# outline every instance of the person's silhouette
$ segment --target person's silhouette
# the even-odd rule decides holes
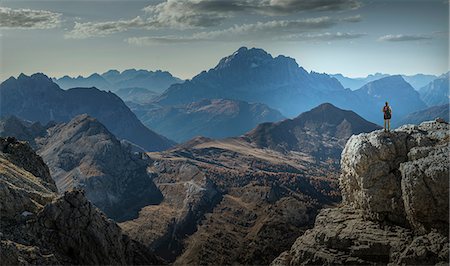
[[[388,103],[389,102],[385,102],[385,106],[383,107],[382,111],[384,114],[384,131],[390,131],[390,120],[392,116],[392,110]]]

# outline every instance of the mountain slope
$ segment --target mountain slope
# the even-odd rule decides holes
[[[262,49],[242,47],[231,55],[220,60],[216,67],[208,71],[204,71],[192,79],[181,84],[174,84],[157,99],[158,104],[171,105],[186,104],[204,99],[212,99],[221,98],[263,103],[272,108],[280,110],[284,115],[291,116],[307,110],[323,102],[325,98],[332,98],[330,94],[343,92],[344,88],[336,79],[330,78],[327,74],[308,73],[291,58],[283,56],[273,57]]]
[[[351,135],[381,129],[378,125],[368,122],[352,111],[342,110],[328,103],[325,103],[309,111],[304,113],[293,119],[289,119],[275,123],[265,123],[260,125],[244,136],[259,147],[283,151],[303,151],[322,159],[329,157],[338,158],[347,140]]]
[[[379,128],[362,119],[352,112],[340,110],[326,103],[301,116],[296,120],[286,120],[282,122],[262,124],[256,128],[265,128],[265,125],[272,125],[269,130],[254,130],[244,136],[217,140],[199,137],[163,152],[147,153],[153,162],[148,170],[155,175],[154,181],[163,194],[165,199],[160,204],[144,207],[136,219],[122,223],[121,227],[135,239],[147,244],[158,254],[178,265],[228,264],[268,264],[287,246],[291,245],[295,239],[311,226],[317,212],[321,207],[339,202],[339,194],[336,194],[336,179],[339,172],[339,160],[343,145],[352,132],[359,131],[367,132]],[[261,144],[257,139],[274,139],[276,129],[293,130],[289,134],[295,136],[295,132],[302,132],[319,148],[315,149],[300,144],[289,146],[283,143],[290,143],[291,139],[285,135],[277,137],[286,137],[285,141],[277,141],[271,146]],[[326,159],[318,158],[316,150],[334,150],[327,154]],[[348,118],[353,123],[341,122]],[[296,124],[287,129],[286,124]],[[323,127],[315,125],[322,125],[324,121],[328,121]]]
[[[419,89],[419,92],[422,100],[429,106],[433,106],[447,104],[449,103],[449,73],[447,73],[434,80],[427,85]]]
[[[85,190],[88,199],[111,218],[117,221],[122,221],[136,217],[141,207],[151,204],[157,204],[162,200],[162,196],[146,172],[149,159],[138,154],[133,154],[129,145],[118,141],[103,125],[93,118],[86,115],[80,115],[68,122],[44,127],[37,123],[31,125],[14,117],[0,120],[0,125],[9,130],[3,132],[0,126],[0,136],[6,135],[11,136],[34,143],[34,147],[49,167],[52,176],[60,193],[77,188],[81,188]],[[34,127],[41,130],[33,131]],[[23,131],[29,133],[24,135]]]
[[[14,115],[20,118],[45,124],[50,121],[65,122],[70,120],[77,115],[86,113],[96,118],[118,137],[126,139],[138,145],[147,150],[161,150],[172,146],[173,142],[155,133],[144,126],[122,101],[122,100],[113,93],[101,91],[95,88],[74,88],[66,91],[61,89],[46,76],[43,74],[35,74],[30,77],[22,74],[16,79],[12,77],[0,84],[0,97],[2,100],[2,104],[0,108],[0,116]]]
[[[260,123],[265,122],[282,120],[283,116],[277,111],[270,108],[263,104],[249,103],[243,101],[220,99],[206,99],[201,101],[179,106],[167,106],[159,107],[140,105],[129,105],[143,123],[153,129],[157,132],[174,140],[180,142],[186,141],[196,136],[201,136],[213,138],[223,138],[227,137],[238,136],[250,130]]]
[[[355,110],[365,118],[379,124],[383,124],[383,118],[382,109],[386,101],[388,102],[392,109],[392,121],[398,120],[410,113],[419,110],[425,109],[426,107],[425,103],[421,100],[418,92],[399,75],[395,76],[391,76],[370,82],[354,92],[359,97],[360,101],[353,103],[355,107],[351,110]]]
[[[36,155],[28,145],[17,141],[13,138],[0,138],[0,194],[2,198],[0,205],[0,231],[1,235],[0,248],[0,261],[5,265],[33,264],[38,265],[63,265],[120,264],[124,265],[151,264],[159,264],[163,262],[152,254],[145,246],[128,238],[112,220],[108,219],[85,198],[82,192],[78,191],[65,192],[62,197],[57,197],[57,191],[48,169],[40,157]]]
[[[426,109],[415,112],[407,115],[399,121],[397,125],[399,126],[407,124],[419,124],[425,121],[429,121],[434,120],[438,118],[441,118],[448,122],[449,120],[450,111],[449,108],[450,104],[443,104],[445,105],[433,106]]]
[[[66,191],[75,188],[83,188],[86,192],[86,197],[95,205],[103,211],[111,218],[117,221],[127,220],[136,217],[138,212],[143,206],[159,203],[162,199],[162,195],[151,180],[146,171],[148,161],[132,153],[117,140],[104,126],[94,119],[86,115],[79,115],[67,123],[60,124],[48,129],[49,134],[40,140],[38,152],[47,163],[60,192]]]

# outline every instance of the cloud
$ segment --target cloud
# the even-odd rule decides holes
[[[341,19],[341,21],[354,23],[359,22],[363,21],[362,20],[362,16],[360,15],[356,15],[354,16],[346,17]]]
[[[400,42],[415,41],[428,40],[433,39],[433,37],[428,35],[414,34],[411,35],[405,34],[390,35],[392,34],[388,35],[385,35],[378,38],[378,41],[396,42]]]
[[[323,33],[311,34],[301,34],[284,36],[286,37],[284,39],[288,40],[297,41],[332,41],[343,40],[356,39],[368,35],[364,33],[358,33],[338,32],[334,33],[327,32]]]
[[[49,29],[54,28],[59,26],[61,22],[61,14],[43,10],[19,9],[13,9],[5,7],[0,7],[0,28],[7,29]]]
[[[156,5],[150,5],[144,8],[144,11],[148,13],[157,24],[161,26],[184,29],[185,28],[218,26],[226,19],[234,16],[240,13],[256,13],[276,16],[293,14],[304,11],[338,11],[360,8],[360,2],[355,0],[238,0],[168,0]]]
[[[97,22],[99,23],[91,22],[84,22],[86,23],[75,22],[74,28],[69,32],[65,34],[65,38],[70,39],[83,39],[93,37],[103,37],[114,33],[123,32],[133,28],[151,28],[153,25],[153,23],[143,19],[138,16],[136,18],[129,20],[123,20],[104,22]]]
[[[360,6],[359,2],[355,0],[238,0],[168,0],[161,3],[148,6],[143,9],[146,14],[145,18],[137,17],[133,19],[104,22],[92,22],[76,23],[73,29],[65,35],[66,38],[81,39],[98,36],[104,36],[133,29],[158,29],[162,28],[177,29],[201,29],[220,26],[224,20],[240,15],[255,13],[266,15],[286,15],[302,11],[323,11],[352,9]],[[277,20],[266,22],[260,22],[252,24],[244,24],[221,30],[199,33],[205,35],[220,35],[230,33],[237,36],[241,31],[248,32],[260,31],[260,35],[264,34],[259,29],[264,28],[268,31],[292,31],[296,32],[308,29],[323,29],[334,25],[339,22],[357,22],[361,20],[361,16],[356,16],[333,20],[328,17],[315,18],[302,20]],[[179,41],[185,37],[177,38],[168,35],[167,40]],[[194,37],[186,39],[210,39],[210,36]],[[167,38],[158,39],[153,38],[161,42]]]
[[[141,46],[161,44],[187,43],[205,41],[229,41],[258,40],[291,41],[295,40],[300,41],[304,40],[325,41],[349,39],[358,38],[366,34],[354,33],[319,33],[313,34],[314,31],[328,29],[336,25],[337,21],[327,17],[320,17],[301,20],[276,20],[265,22],[259,22],[251,24],[236,25],[226,29],[211,31],[198,32],[188,36],[176,36],[172,35],[162,36],[157,36],[135,37],[124,40],[133,45]]]

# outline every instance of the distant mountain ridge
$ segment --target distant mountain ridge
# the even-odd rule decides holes
[[[425,86],[419,89],[419,92],[423,101],[429,106],[434,106],[439,105],[448,104],[450,99],[449,96],[449,72],[445,73]]]
[[[160,70],[152,71],[144,70],[128,69],[121,72],[117,70],[110,70],[102,74],[94,73],[87,77],[78,76],[77,78],[66,76],[59,78],[53,78],[54,82],[58,84],[61,88],[66,89],[77,87],[95,87],[102,90],[109,90],[114,91],[125,88],[143,88],[160,93],[173,84],[182,82],[182,80],[173,76],[169,72]]]
[[[101,91],[95,88],[75,88],[67,90],[63,90],[44,74],[38,73],[30,76],[22,74],[16,79],[12,77],[0,84],[0,97],[2,101],[0,108],[0,116],[5,116],[14,115],[20,118],[44,124],[48,123],[49,121],[66,122],[78,115],[86,113],[94,117],[104,124],[105,126],[119,138],[126,139],[140,146],[146,150],[160,150],[165,149],[175,144],[166,138],[157,134],[144,126],[118,96],[110,92]]]
[[[390,76],[390,74],[377,73],[369,75],[366,77],[353,78],[347,77],[341,74],[330,74],[331,77],[338,79],[341,84],[346,88],[350,88],[351,90],[355,90],[360,88],[366,84],[373,81]],[[434,75],[419,74],[414,75],[401,75],[411,86],[417,90],[426,85],[430,82],[439,77]]]

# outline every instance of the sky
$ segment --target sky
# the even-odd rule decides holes
[[[124,70],[130,68],[154,70],[165,70],[180,78],[188,79],[203,71],[214,67],[221,58],[231,54],[241,46],[261,48],[275,56],[280,54],[294,58],[299,65],[310,71],[329,73],[341,73],[350,77],[360,77],[378,72],[390,74],[403,74],[410,75],[418,73],[439,75],[449,70],[449,0],[239,0],[184,0],[72,1],[68,0],[50,1],[1,0],[0,5],[0,80],[23,73],[28,74],[42,72],[52,77],[87,75],[95,72],[102,73],[110,69]]]

